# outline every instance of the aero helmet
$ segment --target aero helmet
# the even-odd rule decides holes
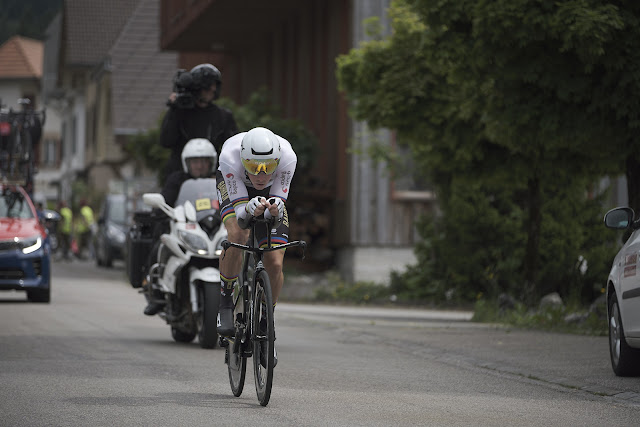
[[[241,143],[241,160],[246,172],[252,175],[258,175],[261,171],[269,175],[275,172],[281,158],[280,143],[278,137],[267,128],[257,127],[247,132],[244,136]]]
[[[209,158],[211,163],[210,166],[210,173],[213,171],[217,161],[217,154],[213,145],[208,139],[202,138],[196,138],[188,141],[183,148],[181,156],[184,173],[190,173],[188,168],[187,159],[192,158]]]
[[[194,86],[199,90],[208,88],[215,83],[216,85],[216,93],[214,99],[218,99],[221,87],[221,74],[219,70],[211,64],[205,63],[195,66],[190,72],[193,79]]]

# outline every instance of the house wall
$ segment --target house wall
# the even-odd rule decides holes
[[[49,202],[51,206],[55,206],[59,195],[59,187],[58,183],[61,175],[59,168],[61,163],[60,152],[62,120],[58,109],[55,105],[51,104],[45,106],[46,110],[46,118],[40,143],[40,159],[38,172],[35,176],[35,198],[44,202]],[[49,154],[44,152],[49,150]],[[50,159],[50,163],[45,162]]]
[[[0,99],[4,108],[11,108],[15,110],[20,110],[20,106],[17,101],[20,98],[26,93],[33,93],[38,94],[39,90],[34,83],[26,84],[20,80],[6,79],[2,79],[0,82]]]
[[[88,69],[68,67],[61,72],[61,87],[66,96],[61,101],[62,137],[60,191],[60,197],[68,202],[72,202],[72,184],[84,170],[85,164],[86,118],[86,105],[89,92],[87,85],[89,78],[89,73]]]
[[[432,193],[398,191],[384,164],[376,163],[365,155],[358,154],[351,149],[357,147],[364,151],[373,144],[383,144],[394,150],[394,135],[387,130],[371,132],[364,123],[350,121],[346,102],[337,89],[335,62],[337,56],[346,53],[366,38],[362,24],[365,17],[379,17],[388,32],[390,27],[386,14],[390,0],[310,0],[303,3],[276,2],[281,6],[289,7],[265,33],[234,45],[224,52],[224,94],[241,103],[246,102],[251,94],[262,86],[267,86],[278,104],[282,106],[286,117],[301,120],[318,138],[317,162],[304,180],[297,171],[291,198],[322,219],[324,237],[316,240],[334,251],[333,259],[344,277],[354,280],[387,281],[389,270],[404,268],[404,264],[414,261],[412,249],[419,237],[414,226],[415,220],[423,213],[433,209],[434,199]],[[194,18],[188,23],[172,24],[174,18],[184,19],[194,11],[187,12],[189,1],[175,2],[166,1],[162,33],[166,41],[179,49],[192,50],[217,44],[217,39],[195,38],[195,34],[206,35],[210,19],[216,15],[240,13],[241,7],[234,9],[231,2],[213,3],[206,9],[200,9],[201,18]],[[222,45],[227,46],[233,38],[230,34],[212,33],[212,37],[219,37]],[[258,9],[265,6],[250,0],[247,4]],[[310,221],[309,217],[301,217],[298,221]],[[292,225],[292,235],[299,230]],[[199,39],[203,45],[193,46]],[[309,246],[313,256],[314,243]]]
[[[111,180],[121,180],[120,169],[127,161],[122,145],[116,142],[113,130],[113,121],[111,99],[113,74],[101,66],[94,71],[91,82],[88,86],[86,143],[87,179],[88,184],[94,193],[103,194],[109,192]]]

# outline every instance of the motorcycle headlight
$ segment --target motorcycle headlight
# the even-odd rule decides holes
[[[208,246],[207,241],[200,237],[194,234],[184,231],[180,231],[179,235],[181,239],[192,251],[197,253],[200,255],[206,255],[208,252]]]
[[[39,236],[37,237],[20,240],[19,244],[23,253],[26,254],[32,253],[42,247],[42,240]]]
[[[221,256],[223,251],[222,244],[222,242],[228,237],[224,236],[219,238],[218,239],[214,245],[214,254],[217,256]]]

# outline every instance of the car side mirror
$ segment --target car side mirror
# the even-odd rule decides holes
[[[606,213],[604,217],[605,226],[613,229],[624,230],[632,226],[634,220],[635,214],[632,208],[628,207],[619,207],[611,210]]]

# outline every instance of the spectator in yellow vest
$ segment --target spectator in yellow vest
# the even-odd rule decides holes
[[[86,252],[91,256],[91,252],[90,245],[92,236],[92,232],[95,227],[94,216],[93,210],[87,203],[86,199],[82,199],[80,202],[80,214],[76,224],[76,234],[78,242],[78,258],[84,258]]]
[[[58,236],[59,248],[62,252],[62,257],[67,260],[71,260],[70,252],[71,246],[71,236],[73,217],[72,211],[67,205],[65,201],[60,201],[58,205],[58,209],[61,216],[61,221],[58,227]]]

